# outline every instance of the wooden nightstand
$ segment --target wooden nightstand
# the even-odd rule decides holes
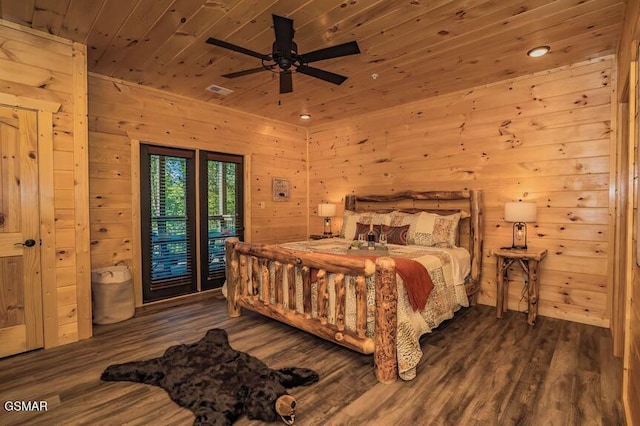
[[[538,269],[539,263],[547,254],[547,249],[542,249],[528,248],[527,250],[515,249],[495,249],[491,251],[497,260],[497,300],[496,309],[498,318],[502,318],[503,313],[507,311],[508,289],[508,269],[516,261],[520,264],[525,274],[525,282],[528,292],[528,318],[527,322],[531,325],[535,324],[538,308],[539,286],[539,280]]]
[[[333,238],[335,236],[332,234],[333,235],[315,234],[311,234],[309,238],[312,240],[317,240],[329,238]]]

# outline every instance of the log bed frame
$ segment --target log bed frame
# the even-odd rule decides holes
[[[395,261],[389,257],[378,257],[376,261],[330,254],[302,252],[271,245],[240,242],[236,237],[225,240],[228,314],[231,318],[241,316],[241,308],[245,308],[315,335],[361,353],[374,355],[375,373],[379,383],[392,383],[397,380],[398,370],[396,353],[397,295]],[[480,284],[482,253],[482,206],[480,190],[407,192],[391,195],[358,196],[349,194],[345,198],[345,210],[387,212],[395,210],[410,212],[427,211],[441,214],[462,213],[459,225],[458,245],[467,248],[471,255],[471,273],[465,285],[471,305],[475,305]],[[356,284],[356,313],[355,330],[345,329],[345,276],[354,276]],[[375,276],[375,332],[373,338],[366,336],[366,278]],[[328,322],[329,293],[327,283],[327,274],[335,274],[335,325]],[[303,313],[296,311],[295,268],[302,268]],[[312,318],[311,272],[317,270],[316,318]],[[275,261],[275,273],[270,275],[268,264]],[[285,284],[288,295],[288,307],[284,303]],[[259,295],[260,282],[267,283],[262,290],[262,296]],[[276,304],[269,303],[272,297]]]

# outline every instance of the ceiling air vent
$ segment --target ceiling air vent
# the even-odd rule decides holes
[[[221,96],[226,96],[234,92],[233,91],[233,90],[225,88],[220,86],[215,85],[211,85],[206,89],[209,91],[213,93],[217,94]]]

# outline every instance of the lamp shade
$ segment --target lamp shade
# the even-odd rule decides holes
[[[322,203],[318,205],[318,216],[325,217],[331,217],[335,216],[336,212],[336,204]]]
[[[504,220],[508,222],[535,222],[537,218],[537,204],[534,202],[518,202],[505,202]]]

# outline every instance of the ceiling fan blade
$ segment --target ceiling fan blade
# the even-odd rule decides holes
[[[229,78],[234,78],[243,76],[248,75],[262,71],[269,70],[269,68],[267,67],[261,67],[257,68],[249,69],[245,70],[231,73],[222,75],[222,77]]]
[[[346,43],[317,50],[299,56],[299,60],[302,64],[328,59],[360,53],[359,47],[356,41]]]
[[[279,54],[280,52],[284,58],[291,58],[291,53],[293,45],[294,30],[293,25],[293,20],[283,17],[277,15],[273,15],[273,19],[275,36],[275,45]]]
[[[298,72],[338,85],[342,84],[343,82],[347,80],[347,77],[337,74],[316,68],[307,66],[306,65],[302,65],[297,68],[297,72]]]
[[[220,40],[213,38],[208,38],[207,43],[214,45],[234,51],[258,58],[266,61],[270,61],[271,59],[269,55],[262,54],[239,46]]]
[[[287,93],[289,93],[293,91],[292,80],[292,75],[291,70],[286,70],[288,71],[284,71],[280,72],[280,94]]]

